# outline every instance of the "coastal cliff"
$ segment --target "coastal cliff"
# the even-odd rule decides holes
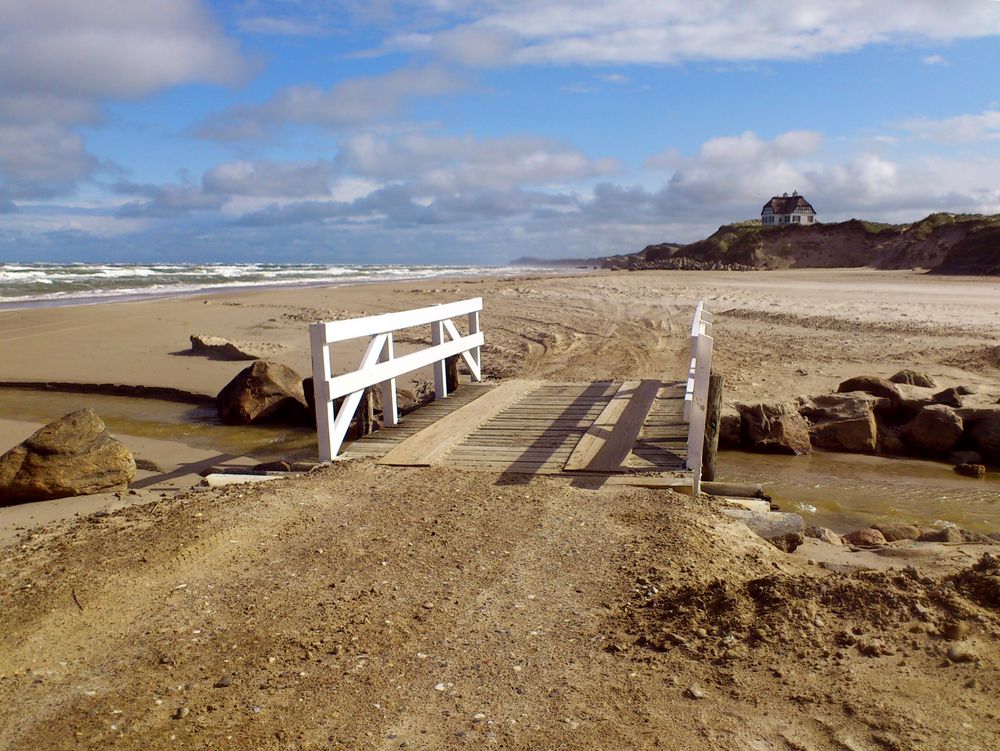
[[[586,260],[546,261],[531,258],[535,265],[590,265],[613,269],[746,270],[794,268],[829,268],[872,267],[880,269],[925,269],[937,274],[1000,275],[1000,216],[936,213],[912,224],[886,224],[854,219],[837,223],[765,227],[755,220],[722,226],[707,238],[687,244],[669,242],[650,245],[635,253]],[[526,263],[529,259],[520,259],[514,263]]]

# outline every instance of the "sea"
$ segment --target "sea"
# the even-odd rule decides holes
[[[159,297],[248,288],[345,284],[426,279],[436,277],[493,276],[531,271],[528,267],[411,265],[290,264],[92,264],[0,263],[0,307],[9,308],[77,304],[143,297]]]

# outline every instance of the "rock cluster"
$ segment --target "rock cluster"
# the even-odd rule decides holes
[[[111,436],[105,424],[94,410],[88,408],[71,413],[47,425],[0,457],[0,506],[24,502],[45,500],[125,489],[135,476],[136,464],[127,447]]]
[[[1000,466],[1000,406],[965,407],[963,399],[975,390],[962,386],[940,390],[930,376],[911,370],[904,370],[887,379],[875,376],[861,376],[849,379],[840,384],[836,393],[807,397],[783,403],[737,404],[735,409],[723,410],[719,447],[774,453],[805,454],[813,448],[844,452],[910,456],[948,461],[956,466],[956,473],[972,477],[982,477],[988,465]]]
[[[984,534],[971,530],[953,526],[937,527],[919,527],[915,525],[901,524],[876,524],[869,528],[860,529],[841,535],[825,527],[810,526],[805,528],[804,535],[834,545],[849,545],[857,548],[886,546],[897,542],[906,541],[944,543],[967,543],[983,545],[1000,545],[1000,533]]]

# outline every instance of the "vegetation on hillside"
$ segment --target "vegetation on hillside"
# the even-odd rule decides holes
[[[911,224],[891,224],[853,219],[839,223],[766,227],[754,220],[723,226],[707,238],[685,245],[666,243],[648,246],[638,253],[602,259],[607,268],[716,268],[749,269],[848,267],[868,266],[886,269],[920,268],[943,274],[1000,274],[1000,216],[936,213]]]

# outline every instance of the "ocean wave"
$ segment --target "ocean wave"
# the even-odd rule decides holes
[[[444,276],[482,276],[527,271],[523,268],[476,266],[416,266],[321,264],[269,264],[261,263],[239,264],[23,264],[0,263],[0,304],[9,307],[19,304],[68,304],[109,299],[186,294],[242,287],[246,288],[377,282],[383,280],[423,279]]]

